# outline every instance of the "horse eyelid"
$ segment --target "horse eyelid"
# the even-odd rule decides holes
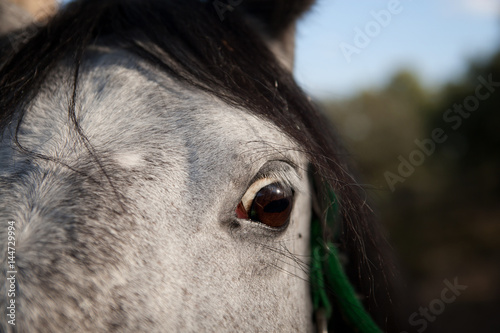
[[[262,167],[258,174],[253,178],[242,197],[240,201],[245,209],[248,211],[257,192],[264,187],[273,183],[280,183],[291,188],[294,193],[300,192],[303,190],[300,177],[295,166],[287,162],[279,160],[281,161],[271,161]]]
[[[255,197],[258,192],[263,188],[268,185],[275,183],[279,183],[281,182],[277,179],[268,177],[264,177],[259,179],[252,183],[243,196],[241,200],[241,204],[242,203],[244,208],[247,212],[249,211]]]

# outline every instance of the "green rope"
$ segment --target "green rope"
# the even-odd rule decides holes
[[[314,312],[316,312],[320,309],[323,309],[327,318],[330,318],[332,310],[331,305],[326,292],[323,267],[324,249],[321,243],[322,237],[321,227],[317,219],[313,219],[311,226],[311,242],[312,256],[310,264],[310,286]]]
[[[334,295],[342,313],[348,322],[356,332],[365,333],[381,333],[381,331],[363,307],[347,277],[339,260],[338,253],[334,245],[330,242],[324,243],[321,223],[317,217],[313,216],[311,223],[311,247],[312,253],[310,267],[310,285],[313,308],[316,313],[323,310],[327,319],[331,318],[332,308],[326,291],[325,282],[325,278],[327,279],[326,284]],[[338,213],[338,203],[334,193],[330,191],[331,202],[332,204],[327,213],[327,225],[333,223]]]

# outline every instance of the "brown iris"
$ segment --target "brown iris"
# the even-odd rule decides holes
[[[272,183],[261,188],[255,195],[248,211],[245,208],[242,203],[239,204],[236,211],[239,218],[247,218],[253,221],[260,222],[274,228],[280,228],[287,224],[289,220],[293,202],[293,196],[294,194],[292,189],[279,183]]]

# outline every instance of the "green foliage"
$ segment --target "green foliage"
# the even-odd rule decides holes
[[[378,91],[365,91],[350,99],[341,101],[329,101],[324,103],[327,113],[337,127],[349,149],[361,172],[369,183],[381,188],[385,187],[384,171],[396,167],[398,162],[397,157],[400,153],[411,150],[413,146],[413,140],[418,137],[424,128],[424,121],[421,116],[422,106],[426,101],[429,94],[423,89],[418,80],[411,72],[403,71],[396,74],[390,81],[387,86]]]
[[[471,195],[480,196],[484,199],[497,198],[500,194],[500,86],[496,91],[491,93],[489,97],[480,103],[478,109],[470,114],[468,118],[464,120],[456,130],[451,130],[449,139],[442,145],[441,149],[437,151],[436,158],[449,165],[450,176],[457,180],[447,189],[461,195],[461,200],[467,200]],[[478,64],[472,65],[467,79],[453,86],[447,86],[443,93],[443,107],[459,102],[464,101],[467,97],[475,94],[479,76],[486,78],[491,77],[496,82],[500,82],[500,51],[486,64]],[[430,126],[442,126],[442,120],[437,117],[430,122]]]
[[[498,264],[500,260],[500,208],[498,204],[500,197],[500,85],[484,99],[479,101],[477,109],[461,119],[460,125],[445,120],[445,113],[456,104],[463,104],[468,97],[475,96],[477,87],[489,78],[495,82],[500,82],[500,51],[486,62],[471,64],[467,75],[439,89],[430,90],[422,85],[416,75],[407,71],[401,71],[393,76],[386,86],[378,90],[364,91],[348,99],[323,102],[324,108],[338,129],[356,163],[369,197],[374,201],[402,263],[403,268],[410,276],[410,282],[421,295],[433,293],[431,285],[440,285],[443,278],[459,276],[469,284],[468,296],[456,302],[482,302],[493,298],[500,279]],[[394,186],[394,193],[390,190],[384,177],[386,171],[396,172],[399,164],[398,155],[406,158],[418,148],[414,141],[429,138],[436,127],[442,129],[447,138],[445,142],[436,144],[433,152],[425,157],[425,161],[409,176]],[[426,303],[430,300],[422,295],[421,303]],[[480,89],[484,95],[487,91],[484,87]],[[500,298],[497,292],[497,303]]]

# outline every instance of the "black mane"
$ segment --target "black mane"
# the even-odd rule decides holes
[[[181,0],[89,0],[70,3],[46,25],[38,28],[32,37],[16,45],[15,50],[2,55],[0,73],[0,134],[13,119],[20,119],[25,106],[34,98],[44,80],[62,59],[73,59],[76,87],[80,63],[88,46],[104,39],[143,58],[176,78],[217,96],[229,104],[244,108],[253,113],[274,123],[303,147],[310,160],[320,199],[329,185],[340,199],[340,213],[342,217],[342,234],[335,241],[349,258],[347,270],[356,289],[363,295],[366,307],[381,327],[390,330],[391,305],[388,268],[384,260],[386,245],[367,205],[362,189],[353,179],[344,160],[344,154],[326,119],[312,104],[295,82],[291,74],[282,66],[249,23],[241,7],[227,12],[222,22],[211,1]],[[319,199],[323,211],[329,203]],[[333,233],[326,232],[324,238],[331,238]],[[343,321],[337,313],[336,322]]]

